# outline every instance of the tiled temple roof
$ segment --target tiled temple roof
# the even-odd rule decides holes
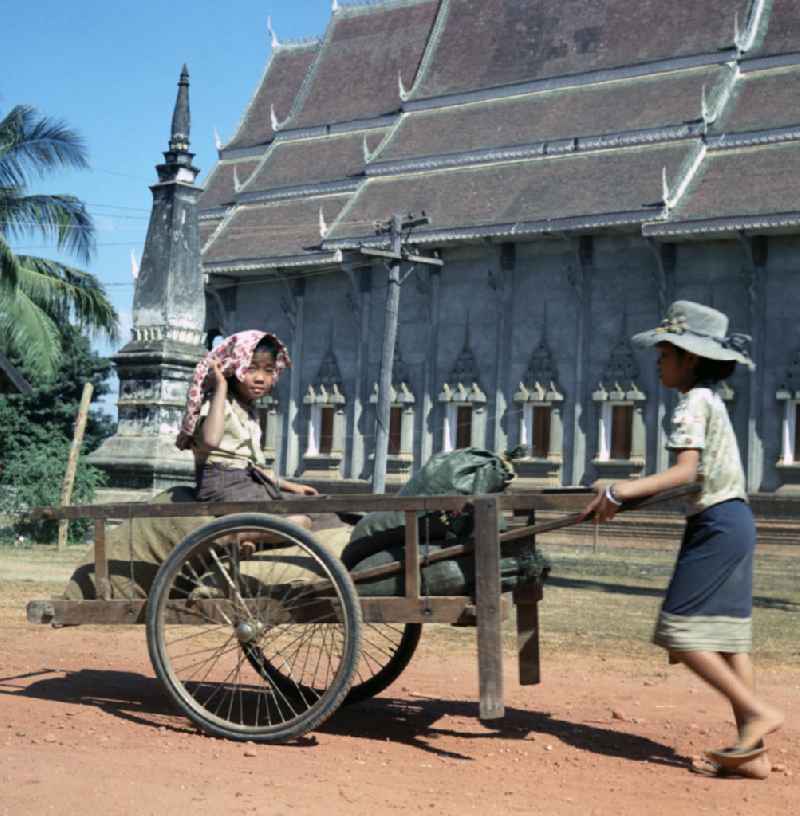
[[[431,59],[410,94],[414,100],[548,78],[703,54],[709,55],[734,47],[736,15],[741,25],[747,18],[750,0],[704,0],[672,2],[661,0],[636,0],[632,2],[598,2],[594,0],[561,0],[557,3],[532,3],[521,0],[443,0],[441,28]]]
[[[305,78],[319,51],[319,43],[310,42],[299,45],[287,45],[275,47],[258,87],[243,117],[236,134],[226,146],[227,150],[245,148],[265,144],[273,138],[272,115],[273,110],[279,120],[287,117]]]
[[[235,183],[237,178],[240,185],[244,185],[257,167],[259,163],[259,159],[247,159],[238,161],[221,161],[216,164],[205,184],[205,188],[199,200],[199,206],[201,210],[209,210],[233,204],[237,192]]]
[[[617,229],[657,236],[705,234],[701,221],[728,235],[751,224],[773,226],[800,207],[792,201],[790,184],[800,137],[798,94],[800,75],[800,0],[507,0],[383,0],[375,4],[337,6],[320,46],[279,47],[235,138],[224,150],[201,201],[205,270],[246,271],[336,261],[335,251],[363,243],[380,244],[373,225],[396,212],[426,212],[432,222],[418,238],[427,245],[492,236],[530,236],[555,231]],[[271,131],[269,107],[281,92],[288,103],[276,106],[280,132]],[[296,63],[294,74],[282,60],[301,55],[314,65]],[[325,249],[308,250],[321,244],[319,205],[324,209]],[[306,71],[302,87],[286,82]]]
[[[717,233],[744,230],[772,230],[800,226],[800,200],[796,180],[800,171],[800,142],[796,142],[713,151],[706,155],[699,173],[680,206],[673,213],[669,223],[645,226],[645,233],[662,236]]]
[[[771,10],[768,17],[766,34],[761,44],[756,46],[752,53],[753,56],[763,57],[789,53],[800,53],[800,6],[796,0],[771,0]]]
[[[306,128],[326,124],[367,119],[397,111],[400,106],[399,77],[410,86],[413,82],[430,34],[439,4],[437,0],[391,0],[381,4],[361,6],[344,6],[335,11],[318,57],[298,97],[293,114],[285,127]]]
[[[446,233],[458,233],[464,237],[488,234],[519,234],[560,229],[559,222],[602,223],[634,223],[657,217],[663,210],[662,171],[666,167],[668,183],[677,185],[691,163],[692,145],[682,143],[666,146],[648,146],[490,164],[466,168],[371,178],[364,185],[327,236],[326,246],[339,246],[339,242],[357,243],[357,239],[376,240],[369,227],[376,220],[385,220],[394,212],[426,212],[431,222],[429,227],[415,233],[415,240],[423,241],[426,233],[440,238]]]
[[[244,190],[250,193],[342,180],[363,174],[366,161],[364,146],[366,140],[367,150],[374,151],[386,137],[387,129],[376,128],[368,130],[283,141],[275,144]]]
[[[800,130],[800,65],[789,67],[743,74],[736,85],[725,115],[715,127],[715,132],[731,134],[769,130],[797,126]]]
[[[406,115],[389,141],[375,158],[375,162],[393,161],[471,151],[478,147],[485,150],[580,137],[609,135],[641,130],[656,130],[698,121],[702,118],[703,87],[710,96],[729,72],[724,67],[713,66],[666,73],[659,75],[548,91],[412,112]]]
[[[297,263],[312,262],[319,253],[311,249],[321,244],[320,223],[320,211],[326,223],[331,224],[341,212],[350,197],[345,195],[309,197],[282,201],[238,206],[220,232],[204,252],[203,261],[206,271],[223,271],[229,269],[245,269],[249,266],[267,266],[280,259],[294,259]]]

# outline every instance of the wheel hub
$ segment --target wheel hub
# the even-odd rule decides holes
[[[264,626],[260,622],[254,621],[240,621],[235,628],[235,632],[238,639],[241,643],[249,643],[255,640],[263,634]]]

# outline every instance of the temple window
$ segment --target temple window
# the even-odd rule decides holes
[[[783,404],[783,415],[781,425],[781,442],[778,469],[782,476],[783,480],[795,486],[800,480],[800,474],[795,475],[794,470],[800,467],[800,352],[798,352],[794,360],[787,370],[784,380],[777,390],[776,399]]]
[[[644,468],[646,438],[644,418],[644,407],[646,396],[637,384],[638,374],[632,350],[627,340],[623,337],[612,351],[610,359],[592,396],[598,407],[598,431],[596,455],[593,462],[603,478],[620,478],[640,473]]]
[[[275,462],[280,445],[282,425],[282,418],[278,399],[272,395],[266,395],[257,401],[256,408],[261,434],[261,445],[266,462],[271,465]]]
[[[390,388],[390,408],[387,468],[387,479],[397,481],[410,474],[413,464],[415,398],[410,385],[410,374],[403,360],[398,347],[396,347],[392,372],[392,384]],[[370,401],[377,409],[378,397],[378,382],[374,383]]]
[[[561,408],[564,397],[557,383],[558,378],[547,343],[543,339],[532,354],[529,365],[513,398],[519,410],[519,445],[526,450],[522,458],[515,460],[515,466],[520,479],[538,483],[558,484],[561,477],[563,430]]]
[[[341,375],[334,352],[330,350],[323,361],[318,375],[314,383],[309,384],[303,403],[308,406],[307,442],[304,458],[304,474],[318,472],[329,477],[334,476],[339,472],[345,449],[345,415],[346,399],[343,392]]]
[[[469,345],[469,332],[467,328],[464,346],[453,368],[438,397],[438,401],[443,404],[442,450],[446,452],[458,448],[475,446],[482,447],[485,443],[486,405],[487,399],[479,384],[476,361]]]

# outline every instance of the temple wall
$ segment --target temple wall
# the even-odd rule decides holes
[[[402,287],[398,344],[413,396],[413,467],[442,447],[446,406],[438,397],[466,343],[473,355],[478,384],[485,395],[483,439],[476,442],[501,451],[519,443],[522,408],[513,398],[542,339],[551,352],[558,386],[564,396],[560,482],[590,482],[611,472],[595,464],[599,448],[599,413],[603,407],[592,396],[604,374],[613,348],[623,339],[660,321],[664,302],[690,298],[715,306],[731,316],[732,328],[755,335],[763,363],[754,382],[740,369],[729,382],[735,394],[728,404],[744,458],[753,478],[752,490],[773,491],[786,484],[778,469],[784,408],[775,395],[800,347],[800,291],[796,284],[800,263],[800,238],[770,238],[766,266],[754,273],[744,245],[728,240],[679,244],[673,261],[659,270],[657,252],[640,238],[604,237],[592,240],[589,253],[571,239],[518,243],[512,252],[494,243],[443,249],[437,324],[435,317],[435,282],[426,269],[409,277]],[[387,273],[378,263],[360,279],[341,272],[307,275],[302,296],[302,339],[296,336],[285,310],[287,286],[283,283],[238,286],[235,311],[228,320],[229,329],[264,328],[277,332],[295,351],[295,370],[283,378],[277,391],[282,424],[277,466],[289,475],[304,474],[303,454],[308,445],[309,407],[302,402],[309,385],[316,384],[324,360],[333,350],[345,396],[342,462],[328,474],[332,478],[369,479],[376,407],[369,399],[379,375]],[[675,398],[659,387],[654,353],[631,348],[636,370],[635,384],[646,397],[642,402],[644,465],[632,472],[649,473],[663,467],[669,460],[663,450],[666,421]],[[292,436],[299,455],[294,462],[289,454]],[[579,346],[581,329],[584,333],[582,364]],[[292,377],[297,379],[292,408]]]

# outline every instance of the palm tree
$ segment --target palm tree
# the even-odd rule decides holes
[[[8,240],[37,235],[54,243],[55,247],[74,256],[82,263],[88,262],[94,249],[94,229],[91,217],[82,201],[71,195],[27,194],[30,176],[43,177],[47,172],[63,168],[88,168],[86,150],[79,136],[62,123],[42,116],[33,107],[18,105],[0,120],[0,349],[18,357],[32,373],[45,377],[54,374],[61,352],[60,326],[74,321],[85,331],[101,333],[111,339],[117,338],[118,318],[99,281],[91,274],[57,261],[13,252]]]

